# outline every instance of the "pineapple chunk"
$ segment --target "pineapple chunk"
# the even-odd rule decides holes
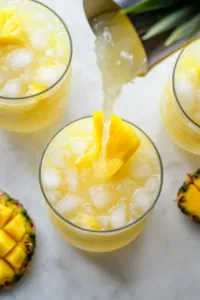
[[[99,230],[101,229],[101,225],[100,224],[94,216],[83,214],[79,214],[78,217],[77,224],[82,227],[91,229],[95,230]]]
[[[9,262],[15,269],[20,269],[22,266],[25,260],[26,256],[26,254],[18,244],[5,258],[5,260]]]
[[[12,250],[12,249],[16,244],[14,240],[2,230],[0,232],[0,256],[1,258],[5,256],[8,252]]]
[[[9,219],[12,213],[12,209],[9,208],[5,206],[0,204],[0,229],[4,226]]]
[[[9,282],[14,276],[15,275],[14,271],[4,260],[0,259],[0,286],[2,286],[6,283],[4,282]]]
[[[131,126],[123,122],[118,116],[112,115],[111,120],[110,128],[109,137],[106,148],[106,160],[104,165],[102,168],[101,173],[103,177],[108,178],[112,177],[127,161],[136,151],[140,144],[140,140]],[[78,158],[76,162],[78,166],[84,166],[91,163],[91,161],[97,160],[101,151],[102,138],[103,130],[103,116],[102,112],[95,112],[93,115],[93,134],[95,146],[95,155],[93,150],[89,152],[86,152],[83,156]],[[92,154],[89,160],[90,154]]]
[[[19,45],[23,43],[26,39],[26,36],[20,23],[19,17],[15,8],[9,7],[1,9],[0,10],[0,45],[6,45],[15,44]]]
[[[12,236],[15,241],[20,241],[26,231],[25,224],[25,220],[23,216],[24,215],[19,214],[8,223],[4,228],[5,231],[11,236]]]

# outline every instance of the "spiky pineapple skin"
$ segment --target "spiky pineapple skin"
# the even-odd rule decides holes
[[[184,214],[191,220],[194,222],[199,223],[200,223],[200,209],[192,210],[188,209],[187,205],[186,207],[186,203],[187,201],[186,196],[189,190],[189,189],[193,189],[195,191],[196,195],[195,199],[192,200],[195,201],[200,207],[200,170],[199,168],[196,172],[187,175],[187,178],[181,187],[178,192],[176,201],[177,201],[178,206],[182,212]]]
[[[14,273],[14,275],[12,276],[3,283],[1,282],[0,286],[0,290],[7,288],[9,288],[15,284],[19,281],[26,271],[30,263],[36,248],[36,235],[35,226],[33,221],[24,207],[18,200],[12,198],[7,194],[4,191],[0,190],[0,205],[2,205],[12,209],[12,214],[13,218],[17,216],[24,218],[25,222],[25,232],[19,242],[16,242],[16,246],[14,248],[16,249],[17,245],[20,245],[20,248],[23,249],[23,250],[26,255],[20,268],[18,269],[9,264],[13,269]],[[0,261],[1,260],[5,261],[3,257],[0,257]],[[0,228],[0,231],[4,230],[4,228]],[[13,250],[12,248],[11,253],[11,255]],[[10,251],[8,254],[9,255]]]

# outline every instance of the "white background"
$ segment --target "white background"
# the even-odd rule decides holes
[[[138,125],[149,134],[159,149],[164,165],[164,187],[159,200],[142,235],[132,244],[117,252],[103,255],[88,254],[73,248],[62,240],[51,224],[40,189],[38,179],[38,168],[41,155],[48,141],[57,130],[72,120],[89,115],[94,111],[101,108],[102,100],[100,75],[95,62],[95,55],[93,49],[93,37],[84,15],[81,0],[43,0],[43,2],[58,12],[67,24],[72,36],[74,49],[73,58],[73,77],[69,104],[63,118],[53,127],[38,133],[26,135],[10,133],[0,130],[0,187],[16,198],[20,199],[32,216],[37,226],[37,249],[32,266],[18,285],[10,291],[1,292],[0,300],[41,300],[45,299],[68,300],[144,300],[148,299],[161,300],[188,300],[199,296],[200,266],[200,230],[199,226],[188,221],[179,211],[174,200],[178,189],[185,178],[185,173],[196,170],[200,164],[200,159],[183,151],[173,144],[166,134],[160,121],[159,110],[159,104],[161,93],[168,76],[172,70],[176,55],[170,58],[151,71],[146,78],[136,80],[135,84],[129,84],[125,86],[116,104],[115,113],[128,120]]]

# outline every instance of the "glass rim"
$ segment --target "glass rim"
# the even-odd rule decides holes
[[[41,92],[26,96],[20,97],[12,97],[0,96],[0,100],[24,100],[29,99],[42,95],[51,90],[62,80],[67,73],[71,64],[73,52],[73,47],[71,35],[69,30],[66,24],[62,18],[51,8],[45,4],[37,0],[28,0],[30,1],[37,4],[42,6],[46,8],[54,14],[60,21],[64,27],[68,36],[69,40],[70,48],[70,56],[65,70],[61,76],[60,76],[56,82],[44,90],[41,91]]]
[[[184,109],[181,104],[178,96],[176,90],[176,86],[175,81],[176,73],[179,61],[182,56],[187,49],[189,47],[194,43],[198,40],[196,40],[192,42],[187,46],[183,49],[181,51],[177,58],[173,69],[172,78],[172,88],[173,92],[176,102],[184,115],[192,124],[199,128],[200,128],[200,124],[197,124],[189,115]]]
[[[42,166],[44,157],[50,145],[57,135],[58,135],[66,128],[72,124],[77,122],[78,121],[86,119],[92,118],[92,116],[86,116],[77,119],[69,123],[63,127],[57,132],[55,133],[47,145],[42,155],[39,167],[39,182],[42,193],[47,203],[51,210],[55,213],[57,217],[69,225],[75,228],[84,232],[94,233],[101,234],[113,233],[115,232],[122,231],[136,224],[144,218],[154,207],[158,200],[162,190],[164,174],[162,160],[159,152],[153,141],[151,139],[145,132],[136,125],[130,122],[123,119],[122,120],[130,125],[135,127],[145,135],[152,145],[157,155],[159,161],[160,169],[160,184],[159,189],[154,201],[150,207],[139,217],[135,220],[129,223],[124,226],[114,229],[104,230],[95,230],[82,227],[75,224],[68,220],[59,213],[51,203],[48,198],[44,190],[43,186],[41,172],[42,174]]]

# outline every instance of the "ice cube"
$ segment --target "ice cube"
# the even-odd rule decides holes
[[[43,67],[38,70],[37,75],[37,79],[40,83],[45,85],[50,86],[57,82],[59,79],[63,74],[65,70],[65,66],[60,64],[60,65],[51,66],[47,67]]]
[[[117,187],[116,185],[116,190],[121,193],[124,194],[132,194],[134,190],[136,185],[134,181],[130,179],[126,178],[118,182]]]
[[[140,180],[148,178],[152,174],[152,170],[151,165],[146,162],[142,162],[144,161],[139,159],[137,160],[132,164],[131,168],[132,168],[131,172],[134,179],[138,179]]]
[[[45,170],[42,177],[42,181],[46,189],[56,189],[60,186],[62,181],[60,172],[59,172],[55,169],[51,168],[46,170]]]
[[[136,190],[132,197],[132,202],[134,205],[138,205],[144,212],[148,210],[150,207],[152,203],[152,197],[147,189],[143,188],[141,188]]]
[[[179,99],[180,103],[184,110],[186,110],[187,113],[191,113],[191,112],[195,105],[195,90],[192,84],[183,73],[177,80],[175,87],[178,99]]]
[[[69,194],[67,195],[57,203],[56,208],[60,213],[73,213],[83,201],[83,199],[75,195]]]
[[[88,144],[86,139],[82,138],[75,138],[77,139],[72,139],[70,142],[70,147],[73,152],[77,155],[81,155],[82,154],[87,150]]]
[[[110,217],[106,215],[102,215],[102,216],[97,217],[97,219],[105,229],[108,228],[110,221]]]
[[[117,207],[113,210],[110,218],[111,222],[111,224],[114,229],[122,227],[126,225],[128,221],[127,210],[126,206],[121,206]]]
[[[133,221],[140,217],[141,216],[141,212],[139,211],[137,206],[136,206],[132,203],[130,203],[129,207],[131,219],[131,221]]]
[[[14,70],[19,70],[24,68],[31,64],[33,61],[33,53],[29,50],[24,48],[20,48],[15,50],[10,53],[9,54],[7,58],[7,64]]]
[[[49,46],[49,38],[45,30],[43,29],[37,28],[31,35],[30,39],[31,41],[32,47],[37,50],[43,50],[48,48]]]
[[[45,55],[50,57],[51,56],[55,55],[54,54],[54,49],[48,49],[47,51],[46,49]]]
[[[152,192],[154,193],[158,192],[159,188],[159,180],[158,176],[154,175],[147,180],[147,184],[145,185],[147,185],[147,189]]]
[[[70,170],[66,170],[65,173],[66,182],[68,187],[68,191],[72,193],[75,193],[77,191],[79,184],[79,175],[77,171],[78,170],[72,169],[68,169]]]
[[[62,196],[60,192],[56,190],[48,190],[47,195],[48,199],[52,202],[56,202],[61,199]]]
[[[5,83],[6,81],[8,76],[7,71],[7,67],[3,66],[0,66],[0,85],[6,84]]]
[[[82,207],[84,211],[84,213],[86,213],[90,215],[94,215],[95,213],[90,203],[83,203]]]
[[[37,20],[45,20],[46,19],[45,14],[44,14],[40,12],[36,12],[35,17]]]
[[[102,185],[91,186],[89,189],[89,194],[94,206],[98,209],[103,209],[107,207],[111,202],[113,198],[112,192],[111,191],[106,184],[102,184]]]
[[[9,80],[6,84],[0,91],[0,96],[6,97],[15,98],[19,96],[21,91],[21,83],[20,79],[11,79],[13,80]]]
[[[69,155],[69,152],[62,150],[54,150],[52,151],[48,154],[50,162],[52,163],[52,165],[58,168],[65,168],[67,165],[67,161],[66,161]]]

